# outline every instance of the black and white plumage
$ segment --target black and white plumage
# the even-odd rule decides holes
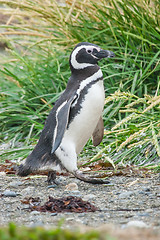
[[[92,136],[94,145],[97,146],[102,141],[103,135],[103,125],[102,114],[104,105],[105,93],[104,95],[103,77],[101,69],[96,63],[103,58],[114,57],[114,53],[110,51],[101,49],[99,46],[85,42],[77,44],[71,53],[69,62],[71,71],[71,76],[69,80],[65,91],[64,91],[56,102],[47,119],[39,140],[33,151],[31,153],[26,159],[24,164],[19,166],[18,175],[25,176],[40,169],[45,169],[49,170],[53,169],[59,171],[65,169],[81,180],[93,183],[104,183],[103,180],[86,176],[79,171],[77,167],[77,154],[79,154],[88,140]]]

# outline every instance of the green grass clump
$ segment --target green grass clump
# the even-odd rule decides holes
[[[86,240],[96,240],[100,239],[105,240],[115,240],[115,238],[111,237],[106,233],[101,234],[100,232],[96,231],[87,231],[84,233],[77,231],[64,230],[59,227],[54,229],[46,230],[43,228],[38,227],[36,228],[17,227],[14,223],[10,223],[7,228],[1,228],[0,231],[0,239],[3,240],[29,240],[40,240],[38,239],[45,240],[58,240],[63,239],[70,240],[68,239],[79,240],[83,239]]]
[[[10,143],[10,149],[0,151],[3,159],[21,159],[25,158],[36,142],[43,127],[44,122],[54,102],[65,88],[70,74],[68,62],[69,53],[75,44],[81,41],[87,41],[95,43],[106,49],[112,50],[116,55],[116,59],[105,60],[100,63],[103,72],[106,95],[106,103],[104,111],[105,134],[103,143],[96,148],[92,148],[90,140],[80,157],[86,158],[86,153],[93,163],[101,157],[105,162],[109,156],[115,163],[146,164],[152,164],[159,165],[160,161],[160,113],[159,87],[160,83],[160,24],[160,4],[158,0],[149,1],[127,0],[72,1],[68,0],[64,5],[56,1],[26,0],[22,2],[18,0],[13,1],[1,0],[3,14],[7,13],[6,24],[2,25],[0,36],[2,40],[7,42],[9,48],[8,53],[13,52],[8,63],[1,58],[2,65],[0,78],[1,86],[0,102],[1,106],[0,124],[1,132],[0,142]],[[90,163],[85,160],[85,164]]]

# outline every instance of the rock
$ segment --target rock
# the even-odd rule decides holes
[[[17,193],[13,191],[7,190],[5,190],[2,194],[3,196],[8,197],[16,197],[17,195]]]
[[[134,194],[134,192],[132,191],[126,191],[128,192],[123,192],[119,194],[119,198],[128,198]]]
[[[51,216],[57,216],[57,213],[51,213],[50,217]]]
[[[38,220],[36,221],[31,221],[31,223],[29,225],[30,228],[43,227],[44,227],[44,222],[42,220]]]
[[[55,184],[51,184],[53,185],[48,185],[47,187],[48,189],[53,188],[57,188],[57,185]]]
[[[33,211],[29,213],[31,214],[29,215],[39,215],[41,213],[37,211]]]
[[[126,225],[126,227],[132,227],[143,228],[147,228],[150,226],[146,226],[148,225],[142,221],[136,220],[132,221],[129,221]]]
[[[77,197],[81,197],[82,196],[80,191],[78,190],[74,190],[76,191],[69,191],[69,196],[71,192],[71,195]]]
[[[97,197],[96,195],[92,194],[88,194],[84,196],[83,199],[84,201],[88,201],[93,199]]]
[[[146,195],[150,195],[153,194],[149,191],[140,191],[137,193]]]
[[[26,187],[28,188],[24,188],[21,192],[21,195],[24,196],[29,196],[33,194],[35,190],[35,187]]]
[[[59,180],[61,184],[66,181],[66,178],[63,176],[59,176],[58,179]]]
[[[142,187],[142,191],[149,192],[151,191],[149,187]]]
[[[0,172],[0,177],[2,177],[6,176],[6,173],[4,172]]]
[[[142,217],[148,217],[149,215],[149,213],[145,212],[143,213],[138,213],[137,216]]]
[[[20,181],[14,181],[10,183],[9,186],[12,187],[16,188],[22,185],[24,183]]]
[[[153,211],[153,209],[146,209],[146,211],[145,209],[146,213],[152,213]]]
[[[65,186],[65,191],[74,191],[78,190],[78,185],[75,183],[69,183],[69,184]]]

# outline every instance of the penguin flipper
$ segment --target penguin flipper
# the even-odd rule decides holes
[[[53,138],[52,145],[51,154],[54,153],[59,146],[61,142],[65,131],[68,123],[69,117],[70,108],[72,103],[77,97],[76,95],[72,95],[74,96],[68,100],[64,101],[57,109],[56,114],[56,125],[53,134]]]
[[[101,116],[94,131],[92,135],[92,141],[94,146],[98,146],[101,142],[103,138],[104,132],[104,125],[102,117]]]

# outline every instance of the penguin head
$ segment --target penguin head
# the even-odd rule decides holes
[[[100,59],[101,60],[103,58],[110,58],[115,56],[113,52],[106,50],[101,49],[99,46],[86,42],[82,42],[78,44],[77,44],[75,48],[73,50],[70,56],[70,62],[71,70],[78,70],[83,69],[87,67],[96,65]]]

